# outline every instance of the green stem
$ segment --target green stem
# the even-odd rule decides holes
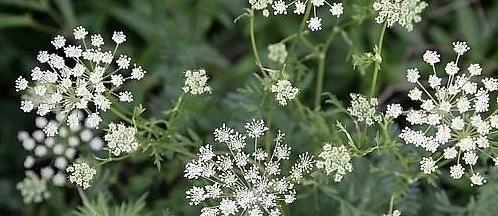
[[[329,49],[330,45],[339,31],[337,27],[334,26],[331,33],[328,38],[327,38],[318,55],[318,70],[316,82],[315,95],[314,105],[315,109],[319,109],[321,104],[320,105],[321,99],[321,95],[323,88],[323,84],[325,69],[325,61],[328,49]]]
[[[117,116],[123,120],[130,124],[134,124],[133,123],[132,119],[127,116],[123,113],[113,106],[111,106],[111,111]]]
[[[325,58],[326,54],[324,52],[320,52],[319,56],[318,57],[318,70],[316,82],[314,106],[317,111],[320,107],[321,98],[321,94],[323,87],[323,83],[325,68]]]
[[[393,194],[390,199],[389,210],[389,216],[393,216],[392,215],[394,208],[394,200],[395,196]]]
[[[250,36],[253,53],[256,61],[256,64],[259,66],[257,67],[262,67],[262,65],[259,56],[256,44],[255,34],[254,27],[254,10],[255,9],[251,8],[250,13],[250,26],[249,24],[250,30]]]
[[[375,89],[377,81],[378,73],[380,69],[381,60],[376,60],[375,63],[373,77],[371,86],[370,97],[373,97],[375,93]],[[381,30],[380,36],[377,47],[377,51],[376,56],[382,57],[382,47],[385,33],[387,26],[387,22],[385,22]]]

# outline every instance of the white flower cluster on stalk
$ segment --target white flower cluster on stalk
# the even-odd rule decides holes
[[[327,0],[294,0],[287,2],[284,0],[249,0],[249,2],[254,9],[259,10],[263,10],[263,15],[267,16],[270,14],[269,10],[272,9],[274,15],[283,15],[287,14],[287,11],[290,7],[294,14],[302,15],[306,13],[306,7],[312,7],[311,11],[312,15],[307,21],[308,27],[311,31],[317,31],[322,29],[322,18],[318,14],[319,9],[323,7],[328,7],[328,11],[331,15],[336,17],[340,17],[343,13],[344,8],[342,3],[333,2],[331,3]],[[271,5],[271,8],[268,7]]]
[[[39,203],[46,199],[50,198],[50,191],[49,193],[46,179],[40,178],[39,179],[38,175],[31,171],[27,171],[26,176],[23,180],[16,185],[16,187],[20,192],[23,198],[23,203]]]
[[[106,146],[111,153],[115,156],[119,156],[124,154],[128,154],[136,150],[139,145],[136,139],[136,135],[137,131],[134,127],[128,127],[121,123],[115,124],[117,123],[109,123],[108,128],[106,135],[103,137],[106,142]]]
[[[481,174],[476,171],[476,165],[480,156],[491,157],[496,165],[498,161],[495,152],[491,151],[498,142],[490,140],[490,136],[498,131],[498,116],[495,111],[490,114],[490,95],[498,90],[498,79],[492,78],[480,78],[482,67],[476,63],[470,64],[466,70],[461,70],[458,64],[463,54],[470,49],[465,42],[454,42],[453,46],[457,56],[455,60],[447,63],[444,69],[448,77],[446,83],[437,75],[436,64],[440,62],[440,55],[434,51],[427,51],[423,56],[424,61],[431,66],[432,72],[427,81],[427,86],[418,81],[420,77],[418,69],[408,69],[407,74],[408,81],[418,86],[409,91],[409,97],[414,101],[421,103],[421,109],[416,109],[405,112],[407,121],[417,128],[404,128],[399,136],[408,144],[412,144],[427,151],[431,156],[423,158],[420,163],[422,172],[429,174],[435,172],[438,168],[438,164],[446,163],[445,161],[455,162],[450,167],[450,176],[455,179],[460,178],[468,171],[472,185],[482,185],[486,181]]]
[[[69,175],[69,181],[74,184],[85,189],[89,188],[91,185],[90,183],[96,174],[96,169],[84,162],[74,162],[74,163],[69,166],[68,166],[66,170]]]
[[[207,84],[208,78],[207,74],[204,69],[201,69],[197,70],[188,70],[184,72],[185,80],[182,89],[185,93],[188,93],[194,95],[199,95],[205,93],[211,93],[211,87]]]
[[[347,108],[348,114],[355,119],[360,122],[364,122],[368,125],[371,125],[375,123],[380,121],[382,117],[377,111],[378,101],[376,98],[371,98],[369,99],[362,95],[353,93],[349,96],[351,96],[351,106]]]
[[[353,168],[350,155],[346,147],[342,145],[338,147],[332,147],[332,145],[328,143],[323,146],[323,150],[318,156],[319,159],[316,160],[316,167],[325,171],[326,174],[329,175],[333,174],[335,183],[342,181],[343,177],[348,172],[352,172]]]
[[[293,87],[291,82],[287,80],[280,80],[276,82],[278,83],[272,85],[271,88],[271,92],[275,94],[275,98],[281,106],[286,106],[288,102],[294,100],[297,95],[298,95],[299,91],[298,87]]]
[[[377,0],[373,5],[374,11],[375,9],[378,13],[376,18],[376,22],[380,24],[386,22],[388,27],[391,27],[397,24],[411,32],[413,29],[413,24],[421,21],[420,13],[429,5],[426,2],[418,0]]]
[[[383,216],[401,216],[401,211],[399,210],[395,210],[393,211],[391,212],[393,213],[383,214]]]
[[[98,127],[101,120],[100,113],[109,110],[115,97],[121,101],[129,102],[133,100],[131,93],[126,91],[119,92],[115,91],[129,79],[141,80],[146,72],[139,66],[131,63],[131,58],[122,54],[118,57],[116,52],[120,44],[126,41],[126,36],[121,32],[114,32],[112,39],[115,45],[111,52],[104,50],[104,40],[100,34],[91,35],[88,40],[86,28],[80,26],[74,29],[74,39],[78,41],[81,45],[74,45],[66,44],[66,39],[60,35],[55,37],[51,43],[61,55],[44,51],[39,52],[37,59],[43,65],[33,68],[31,72],[32,86],[24,77],[19,77],[16,81],[16,91],[25,91],[24,99],[21,103],[21,109],[25,112],[29,112],[35,109],[38,116],[44,116],[50,112],[68,114],[77,109],[86,111],[91,116],[87,119],[92,127]],[[132,70],[128,75],[124,75],[124,70]]]
[[[306,153],[300,155],[298,160],[292,167],[288,175],[284,175],[281,167],[284,162],[289,159],[291,148],[283,142],[284,134],[279,131],[275,141],[274,151],[268,152],[259,145],[258,140],[268,129],[262,120],[253,120],[245,125],[246,133],[241,133],[224,125],[214,130],[214,136],[216,141],[228,147],[224,152],[213,149],[219,146],[206,145],[200,148],[197,158],[186,165],[184,176],[189,179],[202,179],[206,181],[197,181],[207,183],[202,186],[194,186],[185,193],[191,205],[198,205],[202,203],[214,205],[204,207],[201,211],[201,216],[230,215],[244,214],[253,215],[268,215],[273,216],[282,215],[282,205],[295,202],[297,194],[295,186],[312,170],[314,163],[313,158]],[[246,138],[251,138],[252,143],[246,143]]]
[[[45,117],[37,117],[35,123],[37,129],[32,133],[22,131],[18,133],[18,139],[22,142],[22,146],[30,153],[24,160],[24,167],[29,170],[34,175],[39,175],[41,179],[52,183],[52,185],[59,187],[64,186],[66,182],[66,168],[69,163],[73,162],[75,158],[80,150],[89,149],[93,151],[98,151],[102,149],[103,143],[102,139],[94,135],[92,131],[83,124],[84,113],[78,110],[71,112],[70,116],[67,120],[71,122],[69,127],[64,124],[60,128],[55,127],[57,135],[50,137],[46,135],[47,125],[61,125],[64,120],[62,115],[57,115],[54,120],[49,120]],[[40,167],[39,171],[35,172]],[[49,163],[46,161],[52,161]]]
[[[268,53],[268,58],[273,61],[281,63],[281,64],[285,62],[286,59],[288,54],[286,50],[286,47],[284,43],[277,43],[275,44],[270,44],[268,47],[269,55]]]

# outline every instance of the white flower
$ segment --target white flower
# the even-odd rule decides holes
[[[365,97],[359,94],[351,94],[351,105],[347,110],[350,116],[355,117],[357,121],[361,122],[365,122],[367,125],[371,125],[376,122],[380,121],[381,117],[379,113],[377,112],[376,108],[378,104],[378,102],[376,98],[372,98],[368,99]]]
[[[199,95],[205,93],[211,93],[211,88],[212,87],[208,86],[207,80],[208,82],[208,77],[205,70],[204,69],[201,69],[197,70],[189,70],[185,71],[185,78],[184,85],[181,89],[186,93],[188,93],[194,95]]]
[[[453,49],[458,55],[462,55],[469,50],[470,50],[470,48],[467,44],[466,42],[456,41],[458,42],[453,42]]]
[[[478,186],[482,185],[487,182],[486,181],[483,176],[479,173],[474,173],[470,178],[471,182],[472,182],[471,186],[478,185]]]
[[[84,162],[76,162],[71,165],[67,167],[66,171],[69,175],[69,181],[74,184],[85,189],[89,188],[91,186],[90,182],[91,182],[96,174],[96,170],[95,169]]]
[[[251,121],[246,123],[244,127],[245,127],[246,130],[248,135],[250,138],[254,138],[256,139],[264,135],[264,134],[269,128],[267,127],[262,119],[258,120],[252,119]]]
[[[112,39],[116,44],[121,44],[125,42],[126,40],[126,35],[121,31],[116,32],[116,30],[113,34]]]
[[[415,69],[408,69],[407,72],[407,80],[411,83],[417,83],[419,78],[420,78],[419,72],[418,69],[414,68]]]
[[[277,44],[272,44],[268,46],[268,52],[269,50],[268,58],[273,61],[281,63],[284,63],[287,57],[288,53],[287,53],[285,44],[281,43],[275,43]]]
[[[343,8],[344,10],[342,3],[333,3],[329,10],[329,11],[333,16],[338,17],[343,14]]]
[[[436,162],[431,158],[423,157],[421,161],[420,162],[420,170],[424,172],[426,174],[430,174],[434,172],[435,172],[438,167],[436,164]]]
[[[26,89],[28,86],[28,81],[26,79],[21,76],[20,77],[19,76],[17,80],[16,78],[15,84],[16,92],[22,91]]]
[[[294,9],[293,13],[298,14],[304,14],[305,12],[306,7],[305,3],[301,2],[302,1],[297,1],[295,4],[295,11]]]
[[[187,191],[186,195],[190,205],[196,205],[205,204],[210,206],[202,208],[201,215],[235,215],[244,211],[249,215],[263,215],[265,212],[270,215],[281,215],[283,204],[295,202],[297,194],[294,187],[313,169],[314,160],[307,153],[300,155],[298,161],[292,166],[288,175],[283,175],[281,168],[285,161],[289,159],[290,147],[282,142],[285,135],[279,132],[275,140],[273,151],[267,151],[258,147],[258,138],[268,129],[262,120],[253,120],[244,125],[248,133],[242,134],[224,125],[214,131],[215,140],[229,148],[216,151],[212,148],[219,146],[206,145],[200,148],[197,158],[187,164],[183,175],[188,179],[205,179],[202,184],[197,184]],[[239,145],[246,136],[254,139],[254,146],[246,149],[246,145]]]
[[[281,0],[279,0],[274,3],[272,7],[273,7],[274,11],[274,15],[285,14],[287,14],[287,7],[285,2]]]
[[[417,82],[417,86],[409,92],[409,96],[413,101],[422,101],[421,110],[414,110],[407,112],[406,119],[413,125],[420,125],[421,127],[415,131],[407,128],[403,130],[400,136],[406,143],[421,147],[436,157],[442,153],[442,159],[449,161],[455,160],[456,164],[450,167],[450,174],[452,178],[461,178],[466,170],[474,170],[464,168],[464,166],[475,166],[480,156],[476,153],[489,149],[490,143],[489,136],[494,133],[498,124],[498,117],[487,114],[490,106],[490,94],[498,90],[498,86],[492,78],[479,78],[482,68],[477,64],[472,64],[466,72],[460,70],[457,64],[460,57],[470,49],[465,42],[455,42],[454,48],[458,55],[456,60],[449,63],[444,68],[449,77],[445,83],[441,83],[443,78],[437,77],[437,71],[434,64],[440,61],[435,51],[427,51],[424,55],[424,60],[431,65],[433,73],[429,79],[429,88]],[[438,165],[424,158],[421,164],[427,165],[421,170],[427,173],[432,170],[427,168]]]
[[[440,55],[435,51],[427,50],[426,52],[425,50],[424,57],[423,55],[424,61],[428,64],[433,65],[441,61],[439,58],[440,58]]]
[[[342,180],[343,176],[347,174],[347,172],[352,172],[353,169],[350,156],[348,150],[342,145],[338,147],[333,147],[328,143],[323,146],[323,149],[318,156],[320,158],[316,160],[316,165],[318,169],[323,169],[327,175],[333,174],[335,182],[339,182]]]
[[[402,108],[400,104],[389,104],[388,106],[387,104],[386,116],[394,118],[396,118],[402,114],[403,112]]]
[[[421,21],[420,13],[429,5],[426,2],[418,0],[377,0],[373,5],[374,10],[378,11],[378,14],[376,18],[376,22],[380,24],[381,23],[387,22],[387,26],[390,27],[394,26],[395,23],[402,27],[407,29],[409,31],[413,31],[413,24]]]
[[[66,40],[63,36],[59,35],[55,37],[51,42],[52,45],[57,49],[61,48],[65,46]]]
[[[101,35],[99,34],[95,34],[91,36],[91,42],[92,46],[99,47],[103,45],[104,45],[104,41]]]
[[[281,106],[286,106],[288,102],[294,100],[298,93],[299,93],[299,89],[295,87],[293,87],[291,82],[287,80],[280,80],[276,82],[278,83],[272,85],[271,88],[271,92],[275,94],[275,98]]]
[[[136,139],[136,134],[137,130],[133,127],[128,127],[121,123],[115,124],[117,123],[109,123],[106,135],[104,137],[105,142],[106,140],[106,145],[109,150],[114,156],[118,156],[131,153],[137,149],[139,145]]]
[[[322,29],[322,18],[320,17],[311,17],[313,18],[309,18],[311,19],[307,21],[308,24],[308,28],[312,31],[317,31]]]
[[[85,38],[88,33],[85,28],[80,26],[74,29],[74,37],[82,45],[74,45],[66,44],[65,39],[61,36],[57,36],[51,43],[58,49],[64,49],[64,56],[60,56],[55,53],[49,53],[46,51],[42,51],[38,54],[37,59],[48,70],[43,70],[39,67],[35,67],[31,72],[31,76],[34,83],[30,86],[25,79],[21,77],[16,80],[16,91],[24,91],[26,100],[21,103],[21,109],[25,112],[30,112],[35,108],[38,115],[43,116],[51,112],[55,112],[70,113],[74,110],[80,109],[99,115],[101,111],[105,111],[109,109],[114,98],[130,100],[132,98],[128,92],[123,96],[119,97],[115,92],[119,86],[121,86],[125,80],[142,78],[145,73],[140,67],[135,65],[129,76],[124,76],[124,69],[129,68],[131,59],[123,55],[116,59],[113,59],[117,49],[110,51],[103,50],[104,40],[100,34],[95,34],[90,37],[90,43],[85,43]],[[122,32],[113,34],[113,39],[118,44],[124,42],[125,38]],[[70,64],[66,65],[66,62],[76,62],[76,64]]]
[[[80,26],[79,26],[75,28],[73,33],[76,40],[84,39],[88,33],[84,27]]]
[[[125,92],[120,92],[119,95],[119,100],[123,102],[131,102],[133,101],[133,97],[132,93],[128,91],[123,91]]]
[[[450,174],[451,178],[456,179],[460,179],[464,174],[465,169],[461,164],[457,164],[450,167]]]
[[[37,128],[32,134],[21,131],[18,136],[19,140],[27,151],[33,152],[25,158],[24,165],[26,169],[31,169],[36,163],[44,164],[47,160],[52,161],[51,166],[46,166],[41,168],[38,174],[49,183],[51,183],[55,186],[59,187],[64,186],[66,173],[66,168],[67,164],[73,162],[75,156],[79,151],[89,147],[94,150],[101,150],[91,148],[92,143],[103,142],[100,138],[93,135],[82,123],[84,120],[84,113],[78,110],[75,110],[65,117],[67,114],[57,114],[54,120],[50,120],[45,117],[36,117],[35,124]],[[62,123],[67,122],[69,127]]]
[[[46,179],[39,178],[35,173],[31,171],[27,171],[26,173],[26,177],[20,182],[16,185],[16,189],[19,190],[23,198],[24,203],[28,204],[29,203],[39,203],[46,199],[50,198],[50,193],[48,190],[47,183]]]

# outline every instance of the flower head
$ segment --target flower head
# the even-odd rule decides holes
[[[32,169],[37,166],[42,166],[39,172],[34,173],[53,185],[59,187],[64,186],[66,182],[66,169],[68,164],[74,161],[75,157],[79,152],[88,150],[97,151],[102,150],[103,142],[100,137],[94,135],[92,131],[84,124],[84,113],[78,110],[74,110],[66,119],[61,115],[56,115],[55,119],[49,119],[45,117],[37,117],[35,121],[37,129],[31,133],[24,131],[18,132],[18,138],[25,150],[30,154],[25,158],[24,167],[28,170]],[[54,162],[49,165],[44,164],[47,159]],[[61,125],[59,128],[51,125]],[[50,130],[55,129],[55,132]]]
[[[281,63],[284,63],[286,59],[288,54],[286,50],[286,47],[284,43],[275,43],[277,44],[272,44],[268,46],[268,52],[269,50],[268,58],[273,61]]]
[[[380,24],[381,23],[387,22],[387,26],[391,27],[397,24],[402,27],[407,29],[409,31],[413,31],[413,23],[417,23],[421,21],[420,13],[429,5],[426,2],[418,0],[377,0],[373,5],[374,10],[378,11],[378,14],[376,18],[376,22]]]
[[[354,117],[360,122],[364,122],[368,125],[372,125],[375,121],[376,122],[380,121],[381,117],[381,115],[377,112],[376,108],[378,104],[378,102],[376,98],[371,98],[369,99],[359,94],[351,94],[351,105],[347,110],[350,116]]]
[[[137,130],[133,127],[128,127],[121,123],[115,124],[117,123],[109,123],[108,128],[106,135],[103,137],[106,142],[106,146],[109,150],[114,156],[119,156],[124,154],[128,154],[136,150],[139,145],[136,139],[136,134]]]
[[[419,102],[421,109],[406,111],[406,120],[418,128],[404,128],[400,136],[405,142],[422,148],[435,157],[442,158],[434,161],[432,157],[424,157],[420,163],[422,172],[429,174],[437,170],[438,166],[443,160],[456,162],[450,166],[450,176],[455,179],[461,178],[468,170],[473,185],[480,185],[486,181],[480,174],[473,172],[480,156],[479,152],[489,152],[482,155],[490,156],[494,159],[496,158],[491,151],[490,135],[494,133],[498,127],[496,115],[488,114],[490,100],[489,96],[498,89],[498,80],[493,78],[479,78],[482,68],[476,63],[470,65],[467,72],[460,70],[457,64],[460,57],[470,49],[465,42],[455,42],[454,49],[458,58],[445,66],[445,74],[449,76],[446,84],[442,83],[442,78],[438,77],[436,65],[440,60],[439,55],[434,51],[427,51],[422,58],[430,65],[434,73],[428,78],[429,86],[425,86],[417,81],[417,87],[410,91],[409,96],[412,100]],[[408,78],[415,77],[409,73]],[[466,170],[465,165],[471,168]]]
[[[31,85],[21,76],[16,82],[16,90],[25,92],[25,100],[21,102],[21,109],[27,113],[36,108],[38,115],[43,116],[51,112],[66,114],[78,109],[97,115],[109,109],[113,98],[121,98],[122,93],[116,92],[125,80],[142,78],[145,72],[138,66],[134,65],[130,76],[124,77],[124,70],[128,69],[131,59],[121,54],[117,59],[113,52],[103,50],[104,40],[101,35],[95,34],[90,37],[90,46],[86,46],[85,38],[88,33],[85,28],[80,26],[74,29],[74,38],[82,45],[68,45],[64,37],[58,36],[51,42],[55,49],[63,49],[63,55],[41,51],[37,58],[41,65],[31,70]],[[121,32],[114,32],[113,39],[116,45],[125,42],[126,36]],[[126,99],[121,101],[131,102],[131,98],[128,91]],[[136,75],[139,70],[141,76]]]
[[[26,173],[26,177],[21,182],[17,183],[16,187],[20,192],[23,198],[24,203],[39,203],[46,199],[50,198],[50,193],[48,190],[47,182],[46,179],[40,178],[33,172],[31,171],[27,171]]]
[[[323,169],[327,175],[333,174],[335,182],[339,182],[342,180],[343,176],[347,174],[347,172],[352,172],[353,169],[350,156],[348,150],[342,145],[338,147],[333,147],[328,143],[323,146],[323,149],[318,156],[316,163],[317,169]]]
[[[277,83],[271,86],[271,92],[275,94],[275,98],[281,106],[286,106],[288,102],[294,100],[298,93],[299,93],[299,89],[295,87],[293,87],[291,82],[287,80],[278,80]]]
[[[188,93],[194,95],[199,95],[205,93],[209,93],[211,92],[211,88],[212,87],[208,86],[207,80],[208,82],[208,77],[205,70],[203,69],[199,69],[201,70],[187,70],[185,73],[185,78],[184,85],[182,89],[185,93]]]
[[[84,189],[88,189],[91,185],[90,183],[96,174],[96,170],[95,169],[84,162],[76,162],[69,166],[68,166],[66,170],[69,175],[69,181]]]
[[[189,179],[208,179],[203,186],[194,186],[185,193],[191,205],[198,205],[202,203],[215,203],[215,205],[202,208],[202,215],[216,215],[220,214],[227,215],[236,214],[242,212],[247,212],[251,215],[282,215],[281,206],[285,203],[293,203],[296,199],[296,193],[295,184],[299,183],[305,175],[309,173],[313,167],[313,158],[306,153],[299,156],[298,161],[292,166],[288,175],[283,174],[281,167],[284,162],[289,159],[290,147],[283,143],[284,134],[279,132],[275,141],[275,146],[272,153],[258,147],[257,138],[268,129],[262,120],[254,120],[246,124],[247,134],[242,134],[224,125],[214,131],[215,140],[226,146],[225,152],[212,150],[219,146],[206,145],[200,148],[197,158],[187,164],[184,176]],[[246,137],[254,138],[254,148],[246,152]]]

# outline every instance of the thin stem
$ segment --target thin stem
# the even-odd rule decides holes
[[[377,81],[378,73],[380,69],[380,67],[381,61],[376,60],[375,63],[373,77],[371,86],[370,97],[373,97],[375,93],[375,89]],[[377,54],[380,58],[382,55],[382,47],[385,33],[387,26],[387,22],[385,22],[381,30],[380,36],[377,47]]]
[[[334,27],[331,33],[321,48],[321,49],[318,55],[318,69],[315,92],[315,101],[314,105],[315,109],[320,109],[321,95],[323,88],[323,84],[325,69],[325,61],[328,49],[329,49],[330,45],[335,37],[339,31],[337,27],[334,26]]]
[[[133,124],[133,123],[132,119],[127,116],[123,113],[113,106],[111,106],[111,111],[117,116],[128,123]]]
[[[391,213],[393,213],[394,205],[394,200],[395,196],[393,194],[390,199],[389,210],[389,214],[390,216],[394,215]]]
[[[325,58],[326,54],[322,52],[319,54],[318,61],[318,70],[316,82],[314,106],[316,110],[320,108],[321,96],[321,92],[323,88],[323,83],[325,68]]]
[[[256,64],[260,67],[262,66],[261,63],[258,52],[256,44],[255,34],[254,27],[254,10],[255,9],[251,8],[250,15],[250,26],[249,24],[250,32],[250,36],[253,53],[256,60]]]

